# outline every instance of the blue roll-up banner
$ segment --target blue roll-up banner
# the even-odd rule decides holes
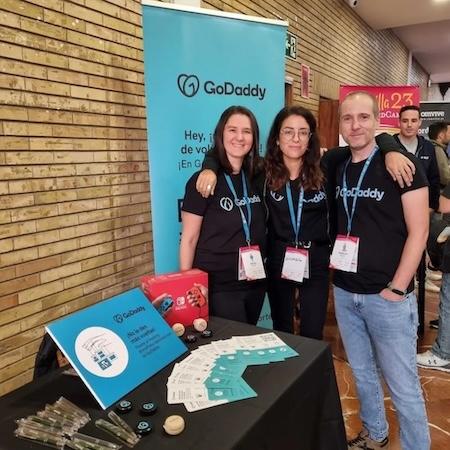
[[[261,144],[265,142],[270,125],[275,115],[284,105],[285,49],[287,22],[278,21],[191,7],[183,7],[143,0],[145,85],[148,125],[149,163],[150,171],[155,272],[162,273],[179,270],[180,211],[186,182],[201,166],[205,153],[211,146],[212,133],[222,111],[232,105],[244,105],[253,111],[259,123],[261,134]]]

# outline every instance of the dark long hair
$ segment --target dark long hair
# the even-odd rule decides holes
[[[223,141],[224,128],[227,122],[232,115],[237,114],[245,115],[249,118],[251,125],[253,141],[252,147],[249,152],[244,158],[242,167],[250,179],[260,170],[263,164],[262,159],[259,155],[259,129],[257,121],[253,113],[247,108],[243,106],[230,106],[221,115],[214,132],[214,138],[212,151],[214,156],[218,159],[222,168],[226,173],[231,174],[233,170],[227,156]]]
[[[278,145],[282,123],[289,117],[294,115],[303,117],[309,125],[311,134],[308,143],[307,149],[303,157],[301,172],[300,183],[305,189],[319,189],[323,183],[324,177],[320,167],[320,145],[317,133],[317,126],[316,121],[312,113],[307,109],[300,106],[287,106],[280,111],[276,116],[270,130],[267,142],[267,149],[265,159],[266,173],[269,189],[276,191],[283,187],[289,180],[289,172],[284,163],[283,155]]]

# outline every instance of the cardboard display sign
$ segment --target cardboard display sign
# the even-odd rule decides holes
[[[186,347],[152,306],[141,291],[137,288],[70,315],[48,325],[46,329],[99,403],[101,407],[105,409],[149,378],[186,351]]]

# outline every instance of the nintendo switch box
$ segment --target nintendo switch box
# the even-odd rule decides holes
[[[144,293],[154,306],[171,326],[175,323],[181,323],[186,326],[192,325],[193,321],[198,318],[202,318],[208,320],[208,274],[198,269],[192,269],[186,271],[157,275],[146,275],[141,278],[141,287]]]

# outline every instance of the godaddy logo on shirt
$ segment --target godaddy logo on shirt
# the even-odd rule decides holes
[[[233,203],[237,205],[235,206],[241,207],[247,205],[245,204],[249,204],[261,202],[260,196],[256,194],[251,197],[244,197],[241,199],[237,199],[233,201],[231,198],[227,197],[222,197],[219,202],[220,206],[225,210],[230,212],[233,208]]]
[[[343,198],[344,196],[349,197],[357,197],[370,198],[374,199],[378,202],[382,200],[384,196],[385,192],[381,191],[377,188],[373,189],[372,188],[362,189],[358,189],[355,187],[348,189],[341,188],[340,186],[336,186],[336,198],[340,197]]]
[[[318,203],[325,199],[326,197],[324,192],[322,191],[317,192],[312,198],[308,199],[305,198],[303,201],[305,203]]]
[[[308,199],[309,198],[304,198],[302,203],[318,203],[325,199],[326,197],[324,192],[323,191],[319,191],[312,197]],[[285,197],[283,195],[273,191],[270,191],[270,194],[273,199],[277,202],[278,202],[282,201]]]

